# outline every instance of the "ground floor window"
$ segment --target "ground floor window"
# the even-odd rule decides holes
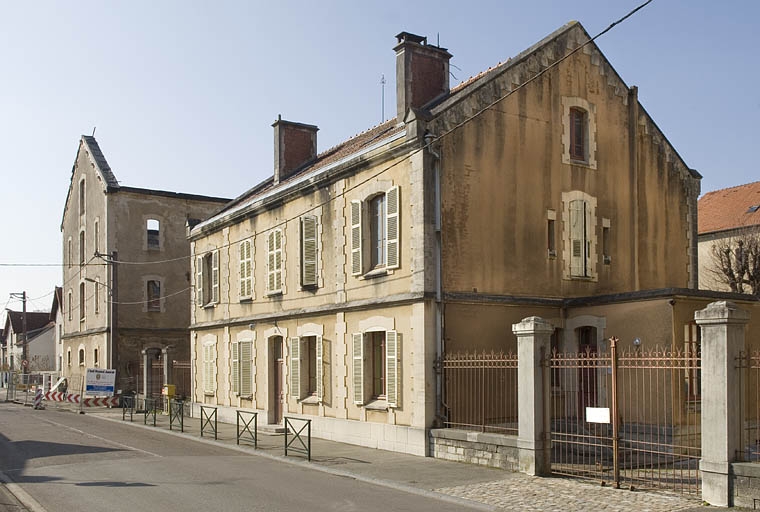
[[[378,401],[387,401],[388,407],[397,407],[399,403],[400,360],[400,335],[395,331],[370,331],[363,333],[353,333],[352,338],[352,358],[353,362],[352,379],[354,404],[363,405],[369,400]]]

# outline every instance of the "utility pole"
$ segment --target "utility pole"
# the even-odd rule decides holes
[[[27,296],[25,291],[18,293],[12,293],[10,294],[12,298],[22,298],[22,371],[24,373],[28,373],[28,360],[27,337],[27,309],[26,311]],[[27,365],[23,365],[23,361],[27,361]]]

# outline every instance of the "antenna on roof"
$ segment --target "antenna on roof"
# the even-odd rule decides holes
[[[440,33],[437,32],[437,45],[440,49]]]
[[[384,75],[385,74],[381,74],[381,78],[380,82],[381,86],[381,94],[382,98],[381,103],[381,123],[385,121],[384,116],[384,89],[386,82]]]
[[[93,127],[92,136],[94,137],[96,129],[96,126]]]

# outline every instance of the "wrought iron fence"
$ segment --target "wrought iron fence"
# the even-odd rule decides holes
[[[739,423],[741,427],[740,437],[741,441],[739,453],[736,454],[737,460],[749,462],[760,462],[760,351],[742,352],[737,361],[737,366],[740,371],[740,398],[742,418]]]
[[[551,408],[550,430],[552,442],[552,472],[560,474],[591,479],[634,488],[660,488],[697,495],[701,490],[699,463],[701,456],[701,402],[689,389],[701,371],[701,358],[698,350],[652,348],[644,350],[637,347],[618,351],[614,337],[610,342],[610,352],[595,352],[590,350],[574,353],[552,353],[545,364],[552,377],[545,377],[545,382],[550,382]]]
[[[444,390],[444,402],[447,412],[445,427],[517,435],[518,425],[518,410],[517,355],[512,353],[483,352],[479,353],[457,353],[443,354],[442,363]]]

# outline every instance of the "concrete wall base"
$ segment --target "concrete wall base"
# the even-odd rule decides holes
[[[430,434],[430,452],[433,457],[441,459],[474,464],[513,471],[518,471],[520,464],[520,451],[517,445],[517,436],[475,432],[453,429],[431,429]]]

